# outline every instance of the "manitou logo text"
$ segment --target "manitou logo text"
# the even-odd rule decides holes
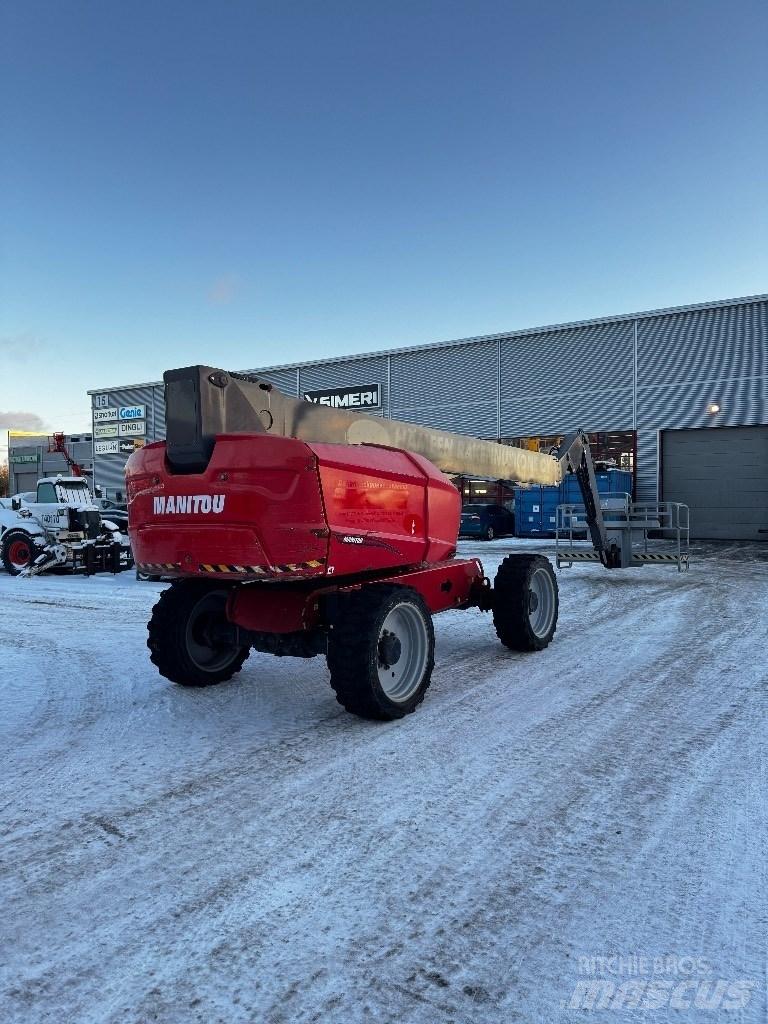
[[[223,511],[225,500],[225,495],[184,495],[156,496],[153,500],[153,510],[155,515],[172,514],[217,514]]]

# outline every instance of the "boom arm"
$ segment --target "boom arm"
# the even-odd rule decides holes
[[[585,506],[587,524],[593,545],[599,556],[602,564],[607,568],[620,568],[620,553],[617,546],[609,542],[599,498],[599,494],[588,437],[583,431],[577,431],[565,439],[556,454],[562,472],[573,472],[576,476]]]
[[[558,462],[550,456],[453,433],[390,419],[380,419],[361,413],[348,412],[286,396],[267,381],[254,376],[232,373],[206,366],[193,366],[164,373],[166,397],[167,457],[177,472],[198,472],[206,467],[212,451],[216,435],[230,433],[267,433],[314,442],[379,444],[414,452],[425,457],[444,472],[539,484],[558,484],[563,473]]]

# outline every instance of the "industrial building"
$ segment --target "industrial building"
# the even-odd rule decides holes
[[[93,466],[93,452],[92,437],[90,433],[57,436],[38,433],[9,431],[9,494],[34,491],[38,478],[72,474],[72,469],[66,455],[80,467],[86,476],[91,477]]]
[[[719,539],[768,540],[768,296],[760,295],[437,343],[249,370],[269,380],[286,393],[326,404],[364,408],[367,412],[546,451],[564,433],[579,426],[590,433],[599,455],[633,471],[636,500],[675,500],[691,506],[692,537]],[[163,437],[164,409],[162,382],[89,391],[93,409],[94,480],[108,497],[123,497],[123,468],[133,447]],[[467,499],[490,498],[492,487],[483,482],[461,481]],[[221,350],[212,355],[212,362],[228,362]]]

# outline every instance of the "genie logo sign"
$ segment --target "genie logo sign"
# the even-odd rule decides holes
[[[381,404],[381,389],[379,383],[366,385],[308,391],[304,392],[304,399],[309,402],[320,404],[334,408],[357,408],[366,409],[379,408]]]
[[[118,417],[120,421],[137,420],[143,420],[145,417],[145,405],[137,405],[133,406],[120,407],[118,413]]]
[[[156,496],[153,500],[153,511],[155,515],[182,514],[217,514],[223,512],[225,501],[225,495],[219,494],[217,495],[182,495]]]

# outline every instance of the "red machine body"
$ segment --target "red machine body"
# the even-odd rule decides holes
[[[460,608],[492,612],[498,639],[511,650],[538,651],[551,642],[557,619],[557,584],[549,561],[538,554],[508,554],[491,586],[478,559],[455,557],[460,518],[460,494],[430,459],[407,448],[360,443],[372,437],[404,437],[442,465],[497,466],[495,445],[406,424],[383,425],[281,395],[270,382],[199,365],[166,372],[166,439],[133,452],[126,467],[130,535],[138,575],[175,578],[161,593],[148,624],[150,658],[164,677],[186,687],[223,683],[240,670],[251,651],[283,657],[325,656],[337,701],[354,715],[392,721],[414,711],[424,698],[434,665],[433,613]]]
[[[173,474],[166,459],[164,442],[144,446],[130,457],[126,470],[130,537],[138,570],[151,574],[253,583],[231,589],[226,617],[243,629],[273,634],[315,630],[322,618],[321,599],[331,592],[349,591],[365,583],[395,581],[418,590],[432,612],[477,603],[484,574],[478,560],[454,560],[460,517],[460,497],[455,487],[433,464],[419,455],[381,446],[314,443],[262,434],[218,436],[207,470],[198,474]]]
[[[174,474],[167,464],[164,442],[147,445],[130,456],[126,471],[130,534],[136,564],[142,570],[174,576],[238,579],[304,579],[322,576],[346,576],[444,561],[455,554],[460,517],[460,496],[452,483],[423,456],[380,446],[309,443],[291,438],[256,434],[218,436],[207,470],[198,474]]]

